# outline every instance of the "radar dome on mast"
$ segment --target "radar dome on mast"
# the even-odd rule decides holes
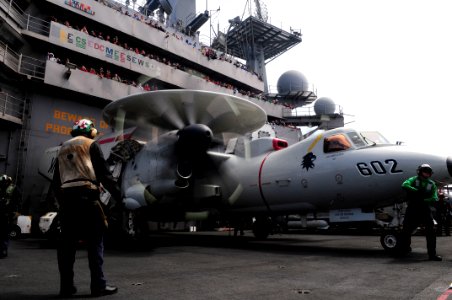
[[[300,107],[308,103],[313,102],[316,98],[315,92],[311,89],[307,79],[301,72],[295,70],[291,70],[282,74],[279,78],[277,82],[277,90],[278,94],[277,96],[279,101],[288,105],[294,108],[296,107]]]
[[[336,105],[334,101],[331,99],[327,97],[320,97],[315,101],[314,106],[314,111],[316,115],[330,115],[334,114],[336,109]]]
[[[280,95],[288,95],[297,94],[301,92],[304,92],[308,90],[308,82],[305,76],[299,71],[292,70],[284,73],[279,77],[277,84],[277,90]]]

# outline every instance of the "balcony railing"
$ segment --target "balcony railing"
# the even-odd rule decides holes
[[[26,18],[23,11],[22,10],[13,0],[5,1],[7,0],[0,0],[0,10],[1,10],[5,13],[10,16],[12,21],[16,23],[20,28],[25,28],[26,22]]]
[[[3,117],[7,116],[11,116],[18,119],[22,121],[23,120],[25,104],[25,100],[24,99],[20,99],[3,92],[0,92],[0,116]]]
[[[0,42],[0,63],[2,63],[14,71],[20,74],[40,79],[44,79],[45,73],[45,61],[28,56],[20,54],[10,49],[7,44]]]
[[[16,72],[18,72],[19,68],[19,61],[20,55],[7,46],[9,45],[2,42],[0,42],[0,62]]]
[[[45,75],[45,61],[31,57],[23,55],[21,55],[21,59],[19,69],[19,73],[23,75],[34,77],[40,79],[44,79]]]
[[[50,32],[50,22],[44,20],[39,18],[34,17],[28,14],[26,16],[26,22],[24,28],[25,29],[36,33],[41,35],[48,36]]]

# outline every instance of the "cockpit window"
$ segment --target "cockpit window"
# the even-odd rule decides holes
[[[354,132],[348,132],[347,134],[350,139],[355,146],[359,148],[366,146],[366,144],[364,140],[361,137],[356,131],[352,131]]]
[[[325,138],[324,141],[324,152],[327,153],[332,152],[341,151],[349,149],[351,145],[347,138],[342,134],[337,134]]]
[[[361,134],[361,135],[368,145],[373,145],[390,144],[388,140],[382,135],[378,132],[376,131],[364,131],[359,133]]]

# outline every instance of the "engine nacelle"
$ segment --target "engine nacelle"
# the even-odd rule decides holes
[[[123,201],[124,203],[126,208],[130,210],[134,210],[140,207],[146,206],[156,200],[154,196],[149,192],[143,184],[139,183],[136,184],[131,186],[125,191],[124,197],[125,196]]]
[[[287,141],[281,139],[268,137],[263,137],[265,138],[261,138],[251,141],[250,144],[250,151],[251,157],[253,157],[266,153],[273,151],[277,151],[288,147],[288,145]]]

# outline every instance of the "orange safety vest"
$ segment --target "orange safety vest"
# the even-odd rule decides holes
[[[83,136],[77,136],[63,143],[59,151],[58,158],[60,177],[62,183],[61,188],[76,187],[86,187],[92,189],[98,189],[96,175],[92,164],[89,150],[91,145],[94,141],[93,140]]]

